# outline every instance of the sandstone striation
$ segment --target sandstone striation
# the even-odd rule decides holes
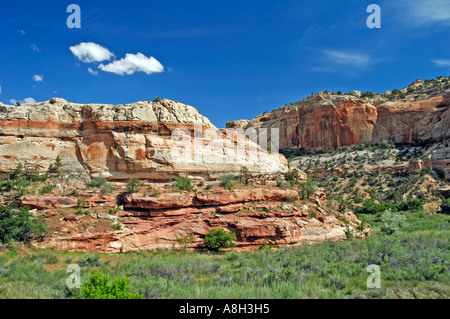
[[[25,163],[27,167],[36,167],[41,171],[47,171],[58,156],[62,161],[64,172],[90,177],[101,176],[110,179],[121,180],[132,178],[169,180],[185,174],[206,179],[216,178],[219,174],[237,172],[245,165],[251,172],[276,171],[286,171],[286,161],[283,156],[269,154],[247,138],[236,135],[227,141],[225,132],[216,129],[212,123],[191,106],[168,100],[157,102],[140,102],[122,105],[86,104],[69,103],[62,99],[53,99],[45,102],[15,106],[3,106],[0,112],[0,174],[16,167],[19,162]],[[189,158],[174,158],[173,151],[177,148],[189,148]],[[194,134],[199,127],[201,144],[195,144]],[[237,145],[245,146],[243,154],[237,152]],[[210,161],[217,155],[219,160]]]

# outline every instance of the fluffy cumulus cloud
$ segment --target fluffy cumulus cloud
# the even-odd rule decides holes
[[[128,53],[125,57],[119,60],[116,60],[106,65],[100,64],[99,67],[102,71],[108,72],[120,75],[128,74],[129,75],[133,74],[136,72],[143,72],[147,74],[157,73],[164,72],[164,68],[162,64],[157,60],[153,57],[148,57],[141,53],[133,54]]]
[[[44,78],[44,76],[42,75],[33,75],[33,81],[38,82],[42,82]]]
[[[83,42],[75,46],[70,46],[70,51],[81,61],[87,63],[100,62],[104,61],[109,60],[115,55],[104,47],[95,43],[91,42],[85,43],[87,42]]]

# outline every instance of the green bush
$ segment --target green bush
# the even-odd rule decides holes
[[[406,217],[402,214],[397,212],[393,212],[389,210],[387,210],[381,215],[380,219],[381,225],[381,229],[383,233],[390,235],[397,231],[406,224]]]
[[[135,193],[139,192],[139,191],[144,184],[137,178],[132,178],[127,181],[127,192],[131,193]]]
[[[235,177],[233,174],[225,174],[227,175],[222,175],[220,178],[221,182],[221,186],[226,188],[231,191],[234,186],[233,181]]]
[[[368,199],[364,201],[363,206],[358,207],[355,209],[355,213],[358,214],[375,214],[383,212],[387,210],[397,211],[396,210],[398,209],[393,204],[388,202],[380,204],[376,203],[375,203],[373,199]]]
[[[212,228],[214,229],[210,229],[209,234],[205,237],[204,241],[204,245],[208,248],[212,250],[217,250],[221,248],[225,248],[234,247],[235,243],[232,242],[236,240],[236,237],[234,233],[225,231],[223,228]]]
[[[103,177],[96,177],[92,179],[91,180],[88,185],[88,187],[96,188],[100,188],[106,184],[107,183],[107,179]]]
[[[43,217],[35,219],[29,211],[29,207],[27,206],[21,208],[17,208],[12,206],[4,206],[0,205],[0,241],[3,243],[10,243],[15,241],[24,242],[29,242],[34,239],[41,237],[46,233],[48,226],[45,222]]]
[[[82,284],[79,295],[72,297],[75,299],[143,299],[143,296],[137,292],[131,292],[132,289],[129,284],[129,279],[122,277],[118,277],[111,281],[109,275],[98,271],[92,272],[89,277],[89,281]]]
[[[185,176],[183,177],[177,177],[176,180],[176,188],[179,190],[184,191],[182,190],[190,192],[195,191],[194,185],[192,181],[189,177]]]

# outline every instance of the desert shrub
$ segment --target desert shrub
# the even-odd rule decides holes
[[[82,258],[78,258],[77,261],[81,267],[97,267],[101,265],[100,257],[98,254],[92,253],[86,253],[84,257]]]
[[[205,188],[205,190],[210,190],[214,187],[213,186],[212,184],[208,184]]]
[[[110,183],[105,183],[105,184],[101,186],[101,190],[100,193],[103,194],[108,194],[118,189],[117,188],[115,185],[114,185]]]
[[[122,224],[118,223],[116,223],[112,225],[112,227],[114,230],[118,230],[117,231],[122,229]]]
[[[161,102],[161,98],[159,97],[155,97],[153,101],[154,102]]]
[[[23,242],[28,242],[34,239],[41,237],[46,233],[48,227],[43,217],[39,218],[34,218],[30,212],[28,206],[18,208],[11,206],[4,206],[0,205],[0,241],[3,243],[8,243],[16,241]]]
[[[127,181],[127,192],[132,193],[137,193],[141,189],[144,184],[137,178],[132,178]]]
[[[309,198],[315,191],[316,182],[312,176],[307,176],[307,181],[299,185],[299,194],[301,199],[308,200]]]
[[[240,172],[239,179],[241,183],[248,184],[250,179],[251,175],[247,167],[246,166],[242,166],[240,170]]]
[[[100,188],[106,184],[107,183],[107,179],[103,177],[96,177],[92,179],[91,180],[88,185],[88,187],[96,188]]]
[[[380,219],[381,225],[381,229],[383,233],[390,235],[397,231],[406,224],[406,217],[402,214],[397,212],[393,212],[389,210],[387,210],[381,215]]]
[[[234,247],[235,243],[232,242],[236,240],[236,237],[234,233],[225,231],[223,228],[212,228],[214,229],[210,229],[209,234],[205,237],[204,241],[204,245],[208,248],[212,250],[217,250],[221,248],[225,248]]]
[[[49,101],[50,104],[54,104],[58,101],[54,98],[51,98]]]
[[[51,192],[56,186],[54,184],[46,183],[45,183],[43,187],[40,189],[39,193],[42,194],[47,194]]]
[[[185,176],[183,177],[177,177],[176,180],[176,187],[178,190],[191,192],[194,191],[195,191],[194,185],[192,181],[189,177]]]
[[[285,174],[285,180],[291,184],[292,185],[298,184],[300,177],[300,175],[298,169],[293,169],[295,170],[290,170],[286,173]]]
[[[234,187],[233,181],[235,177],[233,174],[225,174],[227,175],[222,175],[220,178],[221,182],[221,186],[226,188],[230,190]]]
[[[287,189],[291,187],[291,184],[290,184],[284,180],[280,178],[277,178],[276,180],[277,186],[283,189]]]
[[[72,297],[75,299],[134,299],[143,299],[142,295],[136,292],[131,292],[132,288],[129,284],[129,279],[122,277],[118,277],[111,281],[110,276],[107,274],[97,271],[90,274],[88,282],[83,283],[80,290],[80,294]]]

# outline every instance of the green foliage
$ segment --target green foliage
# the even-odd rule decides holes
[[[387,211],[383,212],[380,218],[381,225],[381,229],[383,233],[390,235],[397,231],[406,224],[406,217],[402,214],[397,212],[393,212],[389,210],[385,210]]]
[[[250,180],[251,175],[247,167],[246,166],[242,166],[240,170],[240,173],[239,178],[240,182],[246,184],[246,186],[249,182],[249,178]]]
[[[296,185],[299,183],[300,175],[298,169],[293,169],[295,170],[289,170],[289,171],[285,173],[285,180],[291,184],[292,185]]]
[[[19,197],[24,195],[28,186],[34,182],[45,182],[48,178],[48,174],[41,174],[37,173],[37,167],[31,169],[25,168],[24,170],[22,163],[19,163],[16,168],[11,170],[6,173],[4,178],[0,182],[0,193],[12,192],[16,192]]]
[[[62,161],[58,154],[55,160],[50,166],[49,168],[49,172],[57,176],[57,177],[61,177],[62,175]]]
[[[355,209],[355,213],[358,214],[375,214],[383,212],[387,210],[397,211],[396,210],[398,209],[393,204],[388,202],[380,204],[376,203],[373,199],[368,199],[364,201],[363,206],[360,206]]]
[[[4,206],[0,205],[0,242],[5,243],[10,243],[15,241],[24,242],[29,242],[34,239],[44,236],[48,228],[43,217],[35,219],[29,211],[29,207],[25,206],[26,207],[17,208],[13,206]]]
[[[122,224],[118,223],[116,223],[112,225],[112,228],[117,231],[121,230],[122,228]]]
[[[46,194],[51,192],[56,186],[53,184],[49,183],[45,183],[43,187],[40,189],[39,193],[42,194]]]
[[[161,101],[160,97],[155,97],[153,101],[154,102],[161,102]]]
[[[232,242],[236,240],[236,237],[234,233],[225,231],[223,228],[214,228],[210,229],[209,234],[205,237],[204,241],[204,245],[208,248],[212,250],[217,250],[221,248],[225,248],[234,247],[235,243]]]
[[[111,282],[110,275],[97,271],[94,272],[89,275],[89,281],[82,284],[79,296],[75,296],[72,298],[83,299],[143,299],[143,296],[137,292],[131,292],[132,288],[129,284],[129,279],[122,277],[115,278]]]
[[[54,98],[51,98],[49,101],[50,104],[54,104],[58,101]]]
[[[233,174],[225,174],[220,177],[221,182],[221,186],[227,188],[228,190],[232,190],[234,186],[233,181],[235,177]]]
[[[308,175],[307,177],[307,181],[303,183],[299,184],[299,192],[300,198],[305,200],[309,200],[309,197],[315,192],[315,188],[317,184],[312,176]]]
[[[83,258],[81,258],[77,259],[78,264],[82,267],[97,267],[101,265],[100,257],[98,254],[92,253],[86,253]]]
[[[185,176],[183,177],[177,177],[176,180],[176,188],[181,191],[183,191],[194,192],[195,190],[194,184],[192,180],[189,177]]]
[[[132,193],[136,193],[140,191],[140,189],[145,185],[137,178],[132,178],[127,181],[127,192]]]
[[[106,184],[107,183],[107,179],[103,177],[95,177],[94,179],[93,177],[87,186],[93,188],[100,188]]]

